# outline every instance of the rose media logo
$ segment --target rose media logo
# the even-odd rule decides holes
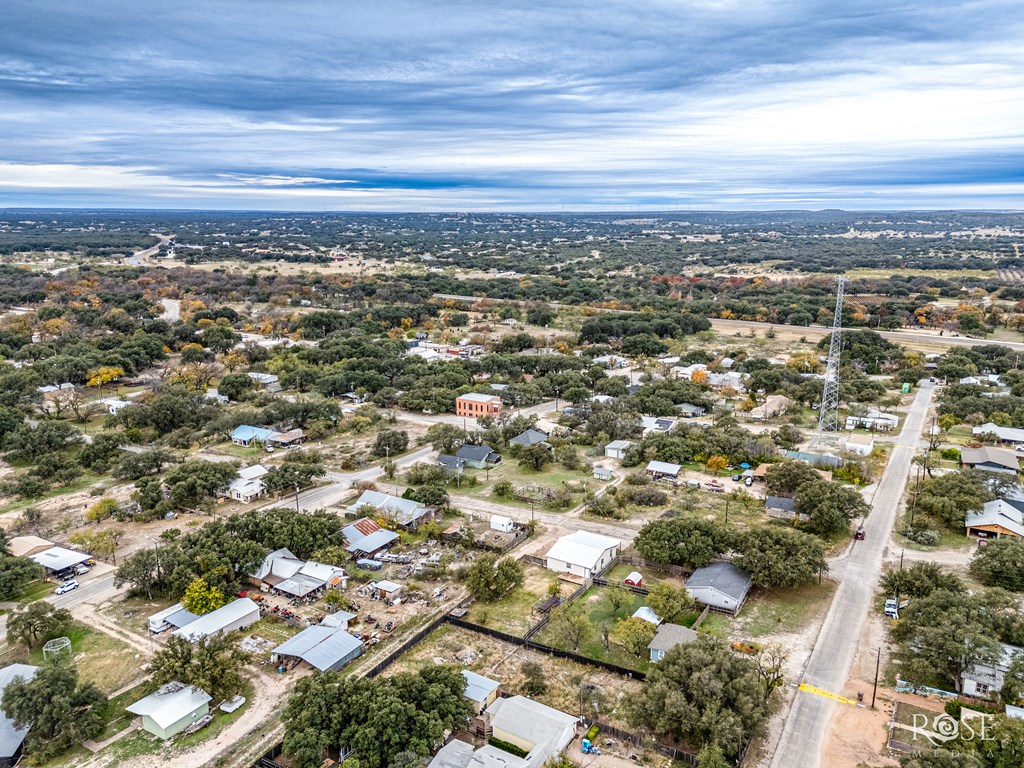
[[[959,720],[946,713],[938,714],[933,717],[915,712],[912,716],[912,724],[909,729],[918,736],[925,739],[934,746],[940,746],[948,742],[958,739],[962,741],[988,741],[995,738],[990,734],[993,715],[988,713],[980,713],[975,717]]]

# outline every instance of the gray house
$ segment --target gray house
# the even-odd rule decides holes
[[[466,466],[477,469],[483,469],[497,465],[501,460],[501,455],[486,444],[482,445],[475,445],[465,444],[460,447],[456,453],[456,458],[464,460]]]
[[[528,447],[537,444],[544,444],[549,436],[547,432],[531,428],[512,438],[509,442],[510,445],[516,445],[524,447]]]
[[[710,606],[714,610],[734,615],[742,608],[752,584],[750,574],[729,562],[718,562],[695,570],[686,583],[687,590],[693,598],[702,604]]]
[[[658,627],[654,637],[648,647],[650,651],[650,661],[655,662],[661,660],[667,652],[676,646],[693,642],[697,637],[697,633],[690,628],[680,625],[668,623],[662,623]]]

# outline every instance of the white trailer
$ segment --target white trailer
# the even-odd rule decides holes
[[[166,619],[183,609],[183,604],[179,602],[149,617],[148,621],[149,631],[155,634],[163,632],[173,627]]]

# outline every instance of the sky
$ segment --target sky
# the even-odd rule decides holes
[[[4,0],[0,36],[0,207],[257,209],[318,211],[811,209],[1024,208],[1024,14],[1020,1],[702,0],[616,2],[449,0],[392,1],[194,0]]]

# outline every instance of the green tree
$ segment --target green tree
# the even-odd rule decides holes
[[[796,507],[798,512],[809,515],[810,520],[801,526],[812,533],[825,536],[847,531],[849,526],[849,521],[859,517],[866,517],[870,509],[864,498],[856,489],[819,478],[799,485],[796,500]]]
[[[589,618],[577,603],[568,603],[556,607],[551,613],[551,618],[548,625],[558,644],[575,652],[590,639],[595,629]]]
[[[28,583],[40,577],[41,573],[40,566],[27,558],[10,556],[6,554],[0,554],[0,600],[12,600],[20,594]]]
[[[512,590],[522,585],[524,577],[522,566],[512,557],[499,557],[492,553],[486,553],[476,558],[465,572],[466,585],[472,595],[478,599],[489,602],[497,600]]]
[[[199,577],[193,580],[186,589],[181,601],[184,608],[197,616],[205,615],[221,607],[226,603],[226,599],[222,591],[216,587],[211,585],[203,578]]]
[[[761,696],[757,670],[752,660],[731,650],[727,644],[713,637],[701,635],[694,642],[673,648],[648,674],[640,694],[630,703],[627,714],[632,723],[649,727],[657,733],[695,745],[721,744],[728,758],[735,759],[740,745],[763,733],[770,707]]]
[[[731,537],[728,530],[714,522],[696,517],[680,517],[653,521],[644,525],[634,543],[636,548],[645,559],[667,564],[675,564],[694,569],[708,564],[731,548]]]
[[[433,448],[441,453],[452,454],[465,442],[465,432],[455,425],[447,423],[437,423],[428,428],[426,438]]]
[[[1009,538],[988,541],[985,547],[977,550],[970,564],[970,573],[987,586],[996,586],[1018,592],[1024,591],[1024,542]]]
[[[793,587],[813,582],[827,568],[824,545],[818,537],[788,528],[768,527],[749,531],[740,536],[737,545],[740,555],[733,561],[737,566],[750,573],[754,585],[764,587]]]
[[[903,610],[899,621],[893,623],[890,632],[897,645],[896,659],[901,663],[902,679],[917,680],[933,679],[954,686],[955,691],[960,692],[963,672],[978,663],[995,661],[1002,652],[999,640],[1000,615],[1016,604],[1008,594],[992,592],[973,595],[936,589],[925,597],[914,600]]]
[[[119,510],[119,505],[116,499],[107,497],[101,499],[88,508],[84,514],[85,521],[100,523],[99,522],[116,515]]]
[[[797,461],[785,461],[768,466],[766,474],[766,485],[769,494],[789,496],[793,495],[805,483],[823,479],[821,475],[812,467],[805,463]]]
[[[613,628],[609,636],[612,642],[620,646],[628,653],[638,658],[648,653],[648,647],[654,636],[656,631],[655,627],[649,622],[637,617],[630,617],[618,621]]]
[[[255,383],[253,379],[246,374],[240,373],[232,373],[222,377],[218,383],[217,389],[218,393],[232,401],[240,401],[244,399],[247,394],[255,389]]]
[[[939,564],[931,562],[915,562],[901,569],[891,565],[887,566],[881,580],[882,587],[886,594],[915,598],[924,597],[939,589],[959,593],[966,592],[966,585],[958,575],[944,572]]]
[[[409,442],[408,433],[402,430],[397,430],[383,429],[378,434],[372,450],[373,456],[395,456],[403,452],[407,449]]]
[[[465,682],[459,670],[453,667],[432,665],[416,672],[405,672],[387,677],[366,678],[331,672],[306,677],[298,681],[283,713],[285,727],[284,752],[295,761],[296,768],[317,768],[328,751],[345,744],[352,749],[360,768],[387,768],[399,753],[407,752],[426,757],[446,732],[463,724],[471,714],[471,705],[464,695]]]
[[[922,482],[917,500],[917,512],[929,516],[962,533],[967,511],[980,511],[984,504],[996,498],[996,493],[984,473],[971,469],[930,477]]]
[[[550,449],[545,445],[538,443],[520,450],[518,461],[520,467],[538,472],[544,469],[544,467],[552,461],[552,457]]]
[[[188,509],[212,507],[213,502],[237,476],[237,469],[232,464],[202,460],[190,460],[173,468],[167,472],[164,479],[168,490],[168,499],[175,506]]]
[[[56,608],[50,603],[43,601],[35,601],[11,613],[7,623],[7,634],[29,648],[40,646],[49,640],[66,634],[74,621],[69,610],[62,608]]]
[[[250,660],[250,655],[242,651],[234,640],[226,635],[204,638],[194,644],[181,637],[171,637],[166,645],[154,655],[150,663],[152,687],[157,687],[175,681],[193,685],[209,693],[216,702],[237,694],[243,685],[242,670]]]
[[[13,432],[8,434],[5,443],[9,450],[8,459],[35,463],[48,454],[56,454],[68,446],[82,441],[82,434],[65,421],[41,421],[34,427],[26,423]]]
[[[1024,701],[1024,653],[1017,653],[1013,657],[1009,667],[1004,677],[1004,684],[1000,692],[1001,699],[1005,704],[1018,705]]]
[[[605,599],[609,604],[613,616],[617,614],[628,605],[633,604],[633,594],[621,585],[611,585],[605,591]],[[555,593],[557,594],[557,588]]]
[[[17,727],[31,727],[25,741],[25,748],[33,762],[42,763],[101,733],[105,724],[104,713],[107,706],[107,698],[93,683],[79,683],[77,669],[61,664],[46,664],[40,668],[31,681],[17,676],[4,690],[0,706]]]
[[[646,598],[647,605],[668,623],[675,623],[694,610],[695,602],[686,589],[682,587],[678,587],[668,582],[659,582],[650,587],[649,593]]]
[[[698,754],[698,764],[703,768],[730,768],[731,764],[726,759],[721,748],[716,743],[708,743],[702,748]]]
[[[113,470],[113,474],[116,478],[124,480],[138,480],[146,476],[158,474],[168,465],[177,461],[177,455],[168,449],[155,447],[139,452],[126,452]]]

